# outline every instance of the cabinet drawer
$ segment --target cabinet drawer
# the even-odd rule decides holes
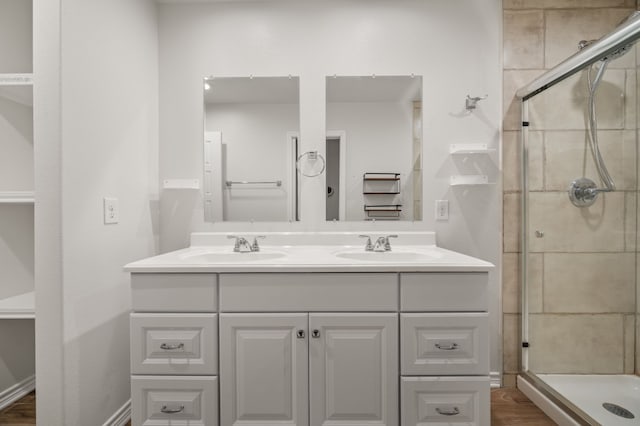
[[[131,353],[131,374],[204,375],[213,375],[217,373],[217,314],[131,314],[130,319]]]
[[[309,311],[315,312],[358,311],[398,311],[397,275],[391,273],[271,273],[269,274],[220,274],[220,310],[230,312],[256,312]]]
[[[401,314],[401,370],[403,375],[489,375],[488,313],[458,313],[456,314]]]
[[[402,377],[401,393],[402,413],[402,426],[448,425],[481,426],[490,426],[490,383],[488,377]]]
[[[461,311],[482,312],[488,310],[488,273],[402,273],[400,279],[401,297],[401,311],[426,312]]]
[[[200,426],[214,426],[218,424],[218,382],[217,377],[194,377],[164,376],[160,377],[148,376],[132,376],[131,382],[132,402],[132,426],[152,425],[157,426],[181,425]]]
[[[132,299],[132,307],[134,311],[143,312],[215,312],[217,307],[217,283],[215,274],[175,274],[171,273],[153,274],[135,273],[131,275]]]

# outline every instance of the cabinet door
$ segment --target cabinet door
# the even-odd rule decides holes
[[[307,338],[308,318],[307,314],[220,314],[220,404],[221,426],[261,426],[267,425],[308,426],[308,343]]]
[[[398,422],[398,320],[397,314],[310,314],[309,326],[310,334],[310,426],[333,425],[356,425],[396,426]]]

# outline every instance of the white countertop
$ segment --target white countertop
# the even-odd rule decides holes
[[[133,262],[125,266],[125,271],[135,273],[234,273],[273,272],[446,272],[482,272],[490,270],[495,266],[488,262],[435,246],[433,233],[395,233],[399,237],[391,239],[392,250],[388,252],[365,252],[363,239],[357,246],[352,243],[358,240],[358,233],[323,234],[319,233],[277,233],[267,234],[267,238],[260,241],[260,253],[233,253],[233,240],[227,240],[228,233],[200,233],[192,235],[192,246],[187,248]],[[250,241],[258,234],[239,233]],[[371,236],[374,243],[380,233]]]

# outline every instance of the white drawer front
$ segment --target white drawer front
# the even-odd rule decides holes
[[[131,277],[132,297],[132,305],[133,311],[144,312],[215,312],[217,308],[217,279],[215,274],[146,273],[133,273]]]
[[[137,314],[130,315],[131,357],[131,374],[204,375],[213,375],[217,373],[217,314]]]
[[[489,375],[488,313],[457,313],[455,314],[401,314],[401,370],[403,375]]]
[[[173,376],[156,377],[152,376],[133,376],[131,381],[132,393],[132,426],[167,426],[171,425],[214,426],[218,425],[218,382],[217,377],[190,377],[186,378]]]
[[[488,273],[403,273],[400,278],[401,298],[401,310],[412,312],[447,312],[456,311],[479,312],[488,311]]]
[[[402,426],[448,425],[483,426],[490,426],[490,386],[489,377],[402,377]]]
[[[305,312],[386,311],[397,311],[398,302],[397,281],[397,274],[387,273],[275,273],[271,274],[220,274],[220,310],[228,312],[283,312],[290,311]]]

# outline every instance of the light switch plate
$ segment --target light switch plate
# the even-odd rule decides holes
[[[119,220],[119,204],[117,198],[112,198],[104,197],[103,209],[104,219],[104,224],[117,224]]]
[[[449,204],[448,200],[436,200],[435,204],[436,206],[436,213],[435,211],[436,220],[441,221],[445,221],[449,219]]]

